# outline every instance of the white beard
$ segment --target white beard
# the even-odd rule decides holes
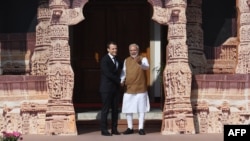
[[[133,58],[135,58],[139,55],[137,54],[133,55],[130,56]]]

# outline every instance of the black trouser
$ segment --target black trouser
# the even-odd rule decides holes
[[[107,119],[109,112],[110,107],[112,111],[111,110],[112,126],[112,130],[115,129],[113,130],[117,129],[118,119],[118,112],[119,96],[119,92],[103,92],[101,93],[102,99],[102,103],[103,103],[101,111],[101,131],[104,131],[108,130],[108,121]]]

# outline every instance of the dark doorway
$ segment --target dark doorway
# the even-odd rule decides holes
[[[101,57],[107,53],[106,44],[110,41],[115,41],[118,45],[118,54],[122,60],[123,59],[128,56],[128,45],[131,43],[137,43],[140,47],[140,51],[147,54],[150,42],[150,35],[151,5],[145,0],[91,0],[84,6],[83,13],[85,18],[82,22],[77,25],[72,27],[72,50],[71,57],[72,65],[75,75],[75,79],[73,95],[73,100],[74,104],[95,103],[100,103],[101,101],[99,94],[99,89],[100,71],[99,64]]]
[[[237,17],[236,0],[219,0],[221,1],[215,0],[203,0],[202,3],[202,27],[204,34],[204,48],[205,54],[207,59],[213,59],[215,58],[214,49],[216,47],[218,47],[222,45],[228,38],[237,36]]]

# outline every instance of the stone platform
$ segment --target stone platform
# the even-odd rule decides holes
[[[90,120],[100,120],[100,118],[101,110],[88,110],[84,111],[76,111],[76,119],[77,121]],[[145,119],[146,120],[162,120],[162,110],[159,108],[155,108],[151,109],[147,114],[146,112]],[[120,120],[125,119],[126,119],[125,114],[121,113],[119,113],[119,118]],[[133,118],[137,118],[139,116],[136,114],[134,114]],[[111,112],[108,117],[110,120],[111,116]]]

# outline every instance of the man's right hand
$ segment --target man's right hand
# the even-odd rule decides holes
[[[140,66],[142,62],[142,58],[139,56],[138,56],[134,59]]]
[[[125,86],[124,85],[124,82],[120,83],[121,87]]]

